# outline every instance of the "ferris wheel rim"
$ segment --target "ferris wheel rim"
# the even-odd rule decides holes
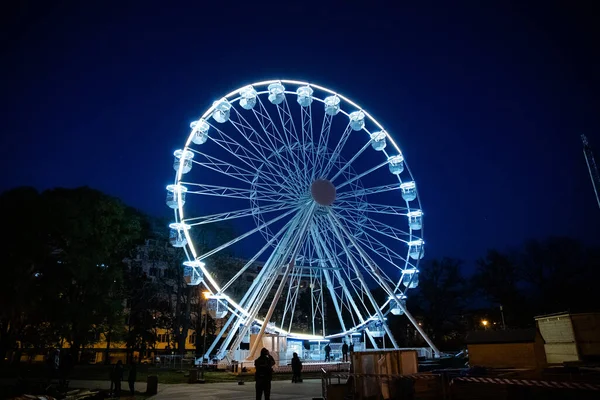
[[[386,133],[386,138],[392,144],[394,148],[399,154],[403,154],[398,145],[390,133],[368,112],[353,101],[337,92],[320,85],[303,81],[283,79],[275,79],[257,82],[248,85],[244,85],[232,91],[220,99],[227,99],[233,105],[240,99],[239,92],[244,88],[251,86],[255,88],[276,83],[304,86],[308,86],[328,94],[339,97],[343,101],[353,107],[358,111],[362,111],[367,119],[378,128]],[[353,327],[343,332],[328,335],[318,336],[297,333],[281,330],[289,336],[293,336],[317,338],[330,338],[344,336],[356,332],[361,326],[366,324],[375,315],[369,315],[367,321]],[[187,239],[186,253],[191,260],[199,260],[199,257],[193,245],[188,229],[184,229],[184,233]],[[205,277],[215,289],[214,293],[221,293],[221,286],[211,276],[208,269],[203,265],[200,266]],[[183,202],[179,201],[178,207],[174,211],[176,221],[185,221],[183,206]],[[233,307],[236,311],[248,314],[245,310],[225,293],[222,294]],[[183,176],[183,162],[176,173],[175,185],[181,185]],[[201,117],[203,119],[208,119],[215,110],[216,101],[204,113]],[[189,151],[191,145],[193,134],[190,134],[182,151]],[[390,302],[390,298],[378,308],[382,311]],[[405,162],[405,167],[409,175],[412,177],[412,173],[408,165]],[[340,108],[339,112],[349,116],[349,113],[345,109]],[[417,202],[420,206],[419,191],[416,191],[416,196]],[[424,225],[420,230],[420,239],[423,239]],[[324,102],[324,100],[316,96],[311,97],[320,102]],[[296,94],[296,92],[284,90],[284,94]],[[269,93],[266,91],[259,91],[257,95]],[[191,258],[187,251],[188,246],[191,253]],[[181,200],[181,192],[176,193]],[[255,318],[256,322],[263,323],[259,319]],[[369,132],[366,128],[361,129],[369,133]],[[417,266],[420,260],[418,258],[416,262]],[[275,330],[280,330],[275,327]]]

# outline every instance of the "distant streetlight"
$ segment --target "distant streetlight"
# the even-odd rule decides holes
[[[487,329],[488,325],[489,325],[489,321],[488,321],[484,319],[484,320],[481,321],[481,325],[485,328],[483,329]]]
[[[502,320],[503,331],[504,330],[506,330],[506,326],[504,316],[503,307],[504,306],[500,305],[500,309]]]

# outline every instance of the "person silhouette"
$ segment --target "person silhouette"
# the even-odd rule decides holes
[[[331,361],[330,352],[331,352],[331,348],[328,343],[324,348],[325,352],[325,361]]]
[[[255,365],[256,371],[255,375],[256,387],[256,400],[261,400],[263,393],[265,400],[270,400],[270,396],[273,367],[275,363],[274,359],[270,356],[269,351],[265,348],[261,349],[261,354],[255,361]]]
[[[293,372],[292,383],[298,383],[302,382],[301,373],[302,367],[302,363],[297,353],[295,352],[294,351],[293,356],[291,363],[292,371]]]
[[[343,362],[347,362],[348,360],[348,352],[349,348],[347,343],[344,340],[341,350],[342,350]]]

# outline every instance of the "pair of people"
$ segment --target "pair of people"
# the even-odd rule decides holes
[[[110,391],[115,397],[120,397],[121,393],[121,381],[123,380],[124,372],[123,362],[120,359],[116,364],[111,371],[110,377],[111,381],[111,387]],[[135,362],[132,362],[129,372],[128,377],[128,381],[129,385],[130,393],[133,396],[135,392],[135,383],[137,376],[137,367]]]
[[[342,361],[344,362],[348,362],[349,360],[349,353],[352,353],[354,350],[354,344],[351,343],[350,346],[344,341],[341,349],[342,355]],[[331,361],[331,348],[328,343],[324,348],[325,354],[325,361]]]
[[[352,354],[354,351],[354,345],[352,342],[348,347],[348,345],[345,341],[342,346],[342,350],[343,362],[348,362],[349,360],[349,354]]]

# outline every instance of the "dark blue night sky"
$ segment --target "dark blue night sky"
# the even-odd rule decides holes
[[[21,8],[2,5],[2,117],[0,190],[27,184],[41,189],[87,185],[107,192],[153,215],[169,215],[164,203],[164,185],[172,181],[172,152],[184,144],[189,124],[218,97],[238,87],[258,80],[282,78],[312,81],[340,91],[366,108],[390,130],[402,148],[418,184],[427,225],[428,258],[446,255],[473,261],[489,248],[505,249],[528,239],[562,234],[597,243],[599,236],[600,212],[595,202],[578,135],[585,132],[600,158],[600,86],[597,38],[600,34],[593,2],[505,2],[415,2],[305,2],[127,2],[23,1]]]

